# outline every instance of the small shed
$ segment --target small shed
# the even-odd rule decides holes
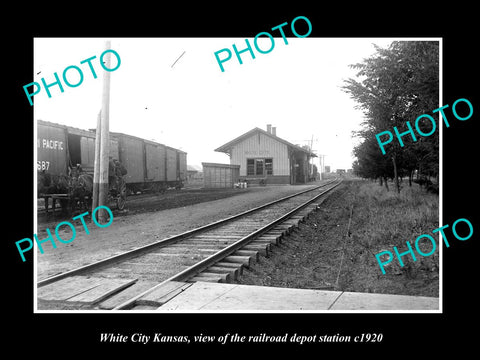
[[[235,183],[237,183],[239,180],[240,165],[223,164],[215,163],[202,163],[203,168],[204,180],[204,188],[233,188]]]

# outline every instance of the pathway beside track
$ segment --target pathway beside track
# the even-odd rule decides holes
[[[183,284],[183,289],[156,308],[153,302],[141,304],[136,310],[153,310],[163,312],[212,312],[221,311],[226,312],[239,311],[248,312],[283,311],[287,312],[296,311],[402,311],[410,310],[415,311],[434,311],[439,309],[439,299],[434,297],[413,296],[335,291],[284,288],[231,284],[198,282],[193,284]]]

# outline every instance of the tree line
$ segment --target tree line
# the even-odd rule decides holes
[[[385,49],[375,45],[376,53],[362,62],[350,66],[358,71],[355,79],[347,79],[342,89],[358,103],[357,108],[362,110],[364,114],[361,130],[354,132],[354,136],[360,138],[361,142],[354,148],[353,153],[356,159],[352,165],[355,174],[364,178],[377,179],[388,188],[388,180],[394,180],[396,190],[399,194],[401,187],[401,179],[408,177],[410,187],[413,180],[433,188],[438,184],[439,166],[439,131],[429,137],[418,137],[416,142],[409,136],[402,137],[403,147],[395,140],[387,145],[388,150],[384,156],[381,151],[375,135],[384,131],[391,131],[395,125],[401,134],[408,130],[406,122],[414,123],[417,117],[423,114],[430,114],[439,107],[439,41],[394,41]],[[419,127],[427,134],[432,128],[432,124],[419,122]],[[437,126],[440,126],[438,112],[434,116]]]

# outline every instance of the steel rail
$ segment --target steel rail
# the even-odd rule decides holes
[[[55,275],[37,282],[37,288],[44,286],[68,277],[80,275],[90,271],[141,255],[150,251],[161,248],[179,241],[195,234],[211,229],[228,222],[252,213],[272,205],[289,199],[302,194],[313,191],[326,186],[337,180],[336,178],[326,183],[313,188],[304,190],[297,193],[280,198],[259,206],[231,216],[176,235],[159,240],[153,243],[149,244],[100,260],[60,274]]]
[[[154,291],[165,284],[171,281],[185,281],[195,276],[214,264],[235,252],[243,247],[255,238],[261,235],[285,220],[289,218],[294,214],[307,206],[323,195],[335,188],[343,182],[341,178],[337,183],[314,197],[301,204],[287,213],[259,229],[256,230],[240,239],[234,243],[212,255],[174,275],[151,288],[141,293],[112,309],[113,310],[127,310],[135,305],[137,300]],[[327,183],[331,184],[332,182]]]

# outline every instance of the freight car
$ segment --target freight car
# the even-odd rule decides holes
[[[44,121],[38,119],[37,124],[37,196],[44,198],[46,211],[48,212],[49,201],[52,197],[52,208],[55,209],[55,204],[58,199],[64,212],[68,209],[73,210],[77,204],[85,204],[85,196],[79,198],[79,194],[85,194],[88,200],[91,196],[91,190],[80,191],[78,179],[71,177],[71,170],[76,170],[78,163],[84,172],[93,175],[94,159],[95,134],[89,131]],[[110,153],[112,157],[118,158],[118,140],[110,138]],[[123,208],[126,198],[126,191],[122,194],[117,193],[115,198],[118,208]]]
[[[187,177],[186,153],[180,150],[152,141],[125,134],[111,132],[110,135],[118,140],[118,154],[120,162],[126,167],[127,173],[125,176],[127,187],[133,193],[153,190],[154,191],[162,191],[169,187],[181,188]]]
[[[171,187],[181,188],[187,176],[186,161],[186,153],[159,143],[120,133],[110,132],[110,143],[109,154],[113,159],[117,159],[124,165],[128,172],[124,177],[127,189],[133,193],[151,190],[159,191]],[[82,170],[93,175],[95,147],[95,131],[84,130],[59,124],[37,120],[37,170],[43,174],[55,177],[68,177],[69,170],[80,164]],[[55,195],[61,198],[62,189],[58,189],[60,193]]]
[[[68,169],[80,164],[83,170],[89,173],[93,173],[94,163],[95,137],[95,133],[93,132],[50,122],[39,120],[37,122],[37,170],[46,172],[52,175],[68,175]],[[110,137],[110,156],[118,159],[118,140]]]

